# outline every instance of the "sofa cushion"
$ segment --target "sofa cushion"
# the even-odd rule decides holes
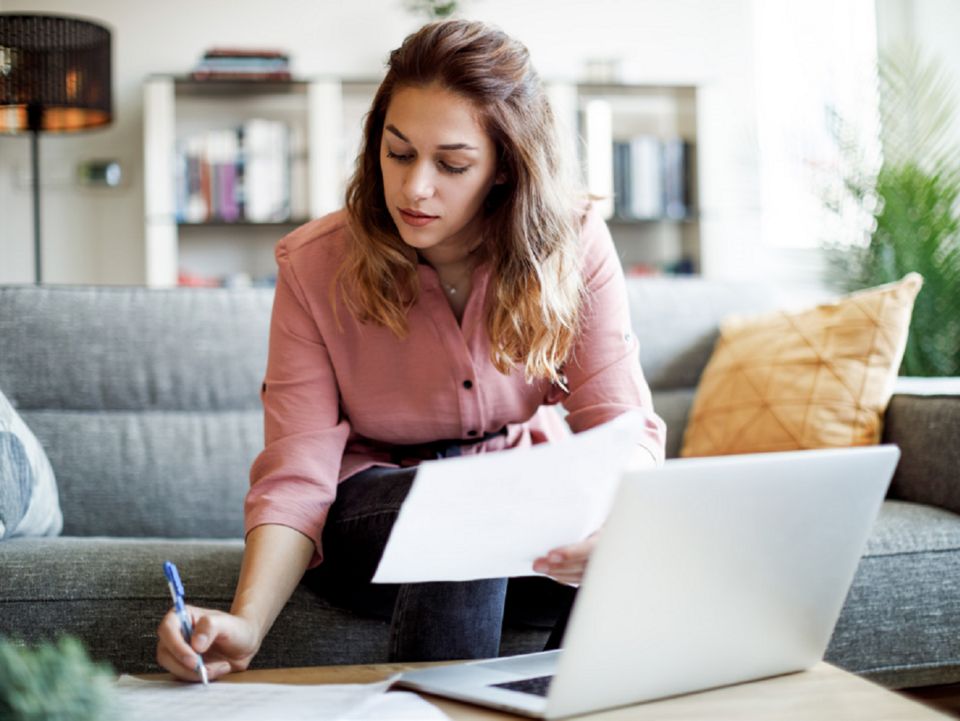
[[[55,535],[61,531],[62,519],[55,476],[42,446],[4,394],[0,390],[0,540],[20,536],[32,536]]]
[[[64,517],[64,533],[76,536],[102,535],[129,537],[241,538],[243,534],[243,501],[249,485],[249,469],[263,438],[262,411],[64,411],[38,410],[23,414],[49,451],[50,460],[57,474]]]
[[[169,289],[51,286],[0,286],[0,388],[8,389],[21,414],[46,447],[59,482],[67,535],[202,537],[241,537],[243,500],[248,486],[249,467],[263,445],[260,391],[265,366],[272,291],[268,289]]]
[[[949,552],[960,550],[960,515],[946,510],[926,505],[896,500],[889,500],[884,503],[876,525],[867,545],[865,556],[888,556],[904,554],[931,552]]]
[[[788,300],[776,286],[769,284],[720,281],[681,277],[657,278],[627,276],[626,283],[633,329],[640,342],[640,360],[646,378],[652,390],[694,388],[712,352],[721,319],[733,313],[760,312],[781,307]]]
[[[0,584],[0,633],[33,641],[69,632],[82,638],[95,658],[112,660],[117,670],[132,673],[158,670],[154,662],[155,629],[170,603],[162,569],[164,559],[178,563],[190,603],[228,610],[239,573],[243,545],[241,541],[196,541],[59,537],[11,540],[0,545],[0,567],[18,582]],[[960,639],[955,632],[955,620],[960,614],[960,516],[933,508],[897,501],[886,501],[883,507],[828,648],[826,660],[890,686],[899,687],[960,681]],[[361,663],[386,660],[387,623],[337,609],[302,585],[297,589],[271,631],[255,661],[255,667]],[[528,628],[507,628],[501,646],[502,655],[534,650],[545,642],[545,631]]]
[[[243,548],[242,541],[196,541],[156,539],[62,538],[16,539],[0,545],[0,569],[17,583],[0,583],[0,633],[33,642],[67,633],[81,638],[94,659],[110,661],[118,672],[133,673],[161,671],[155,662],[156,628],[171,604],[162,565],[165,560],[176,562],[185,587],[187,603],[229,611],[239,572]],[[297,588],[268,635],[254,661],[253,668],[387,662],[389,623],[336,608],[302,585]],[[530,627],[507,627],[501,643],[502,655],[542,649],[548,632]]]
[[[896,375],[904,352],[914,300],[923,282],[917,273],[909,273],[902,281],[860,291],[804,311],[779,311],[767,314],[730,317],[722,322],[718,343],[699,383],[681,453],[685,457],[866,445],[879,442],[883,414],[892,394]]]
[[[960,516],[944,510],[918,504],[889,500],[884,503],[831,640],[826,656],[827,661],[891,687],[905,687],[958,682],[960,678],[960,636],[956,632],[956,619],[960,617]]]
[[[24,446],[18,437],[11,432],[0,430],[0,540],[11,536],[26,513],[31,496],[32,475]]]
[[[659,390],[652,393],[655,411],[665,423],[667,430],[665,454],[667,458],[675,458],[679,456],[685,427],[695,394],[695,388],[686,389]]]
[[[221,289],[199,288],[153,289],[138,287],[0,286],[0,388],[5,388],[19,409],[112,410],[233,410],[260,409],[259,391],[266,363],[268,329],[273,292],[269,289]]]
[[[911,379],[911,383],[902,385],[903,391],[893,397],[887,411],[883,436],[884,442],[897,444],[904,455],[891,484],[890,496],[904,500],[933,505],[960,513],[960,485],[957,480],[960,463],[960,381],[954,378],[952,385],[939,379]],[[930,394],[925,394],[925,388],[931,390]],[[930,380],[929,384],[916,382]]]

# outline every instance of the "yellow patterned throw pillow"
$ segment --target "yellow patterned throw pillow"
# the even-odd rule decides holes
[[[877,444],[881,436],[881,424],[905,349],[913,304],[923,282],[921,275],[912,272],[897,282],[857,292],[801,312],[782,311],[754,316],[735,316],[723,320],[715,349],[700,379],[684,438],[681,456],[707,456]]]

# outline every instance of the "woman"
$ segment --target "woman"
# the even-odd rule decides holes
[[[279,270],[271,327],[269,359],[263,389],[266,447],[253,464],[245,510],[247,538],[240,578],[230,614],[193,607],[195,630],[192,648],[181,639],[176,618],[169,613],[159,627],[158,662],[177,676],[195,681],[196,652],[203,653],[211,679],[246,668],[278,614],[302,578],[335,603],[392,619],[389,656],[394,661],[497,656],[504,613],[542,611],[551,624],[570,604],[597,536],[553,550],[536,560],[527,579],[393,585],[369,584],[390,530],[420,460],[522,447],[563,437],[568,430],[550,404],[564,402],[569,427],[578,432],[638,409],[637,452],[650,466],[662,462],[665,428],[654,412],[630,327],[622,273],[606,226],[565,178],[552,114],[525,47],[501,32],[477,22],[445,21],[425,26],[391,54],[386,75],[366,120],[363,148],[347,192],[346,209],[304,225],[280,241],[276,253]]]

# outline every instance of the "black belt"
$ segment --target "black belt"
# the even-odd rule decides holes
[[[432,460],[460,456],[462,447],[482,443],[497,437],[507,435],[507,425],[494,432],[488,432],[476,437],[467,439],[444,439],[421,444],[401,445],[393,445],[386,447],[393,462],[402,465],[404,461],[415,461]]]

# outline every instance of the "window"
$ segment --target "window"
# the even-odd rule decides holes
[[[762,241],[769,247],[818,249],[825,240],[843,243],[863,242],[873,217],[842,191],[844,174],[853,170],[874,174],[880,163],[878,105],[876,71],[877,39],[874,0],[804,0],[754,0],[754,31],[762,216]],[[841,135],[855,142],[843,150],[834,133],[839,126]],[[828,196],[838,205],[833,212],[826,207]]]

